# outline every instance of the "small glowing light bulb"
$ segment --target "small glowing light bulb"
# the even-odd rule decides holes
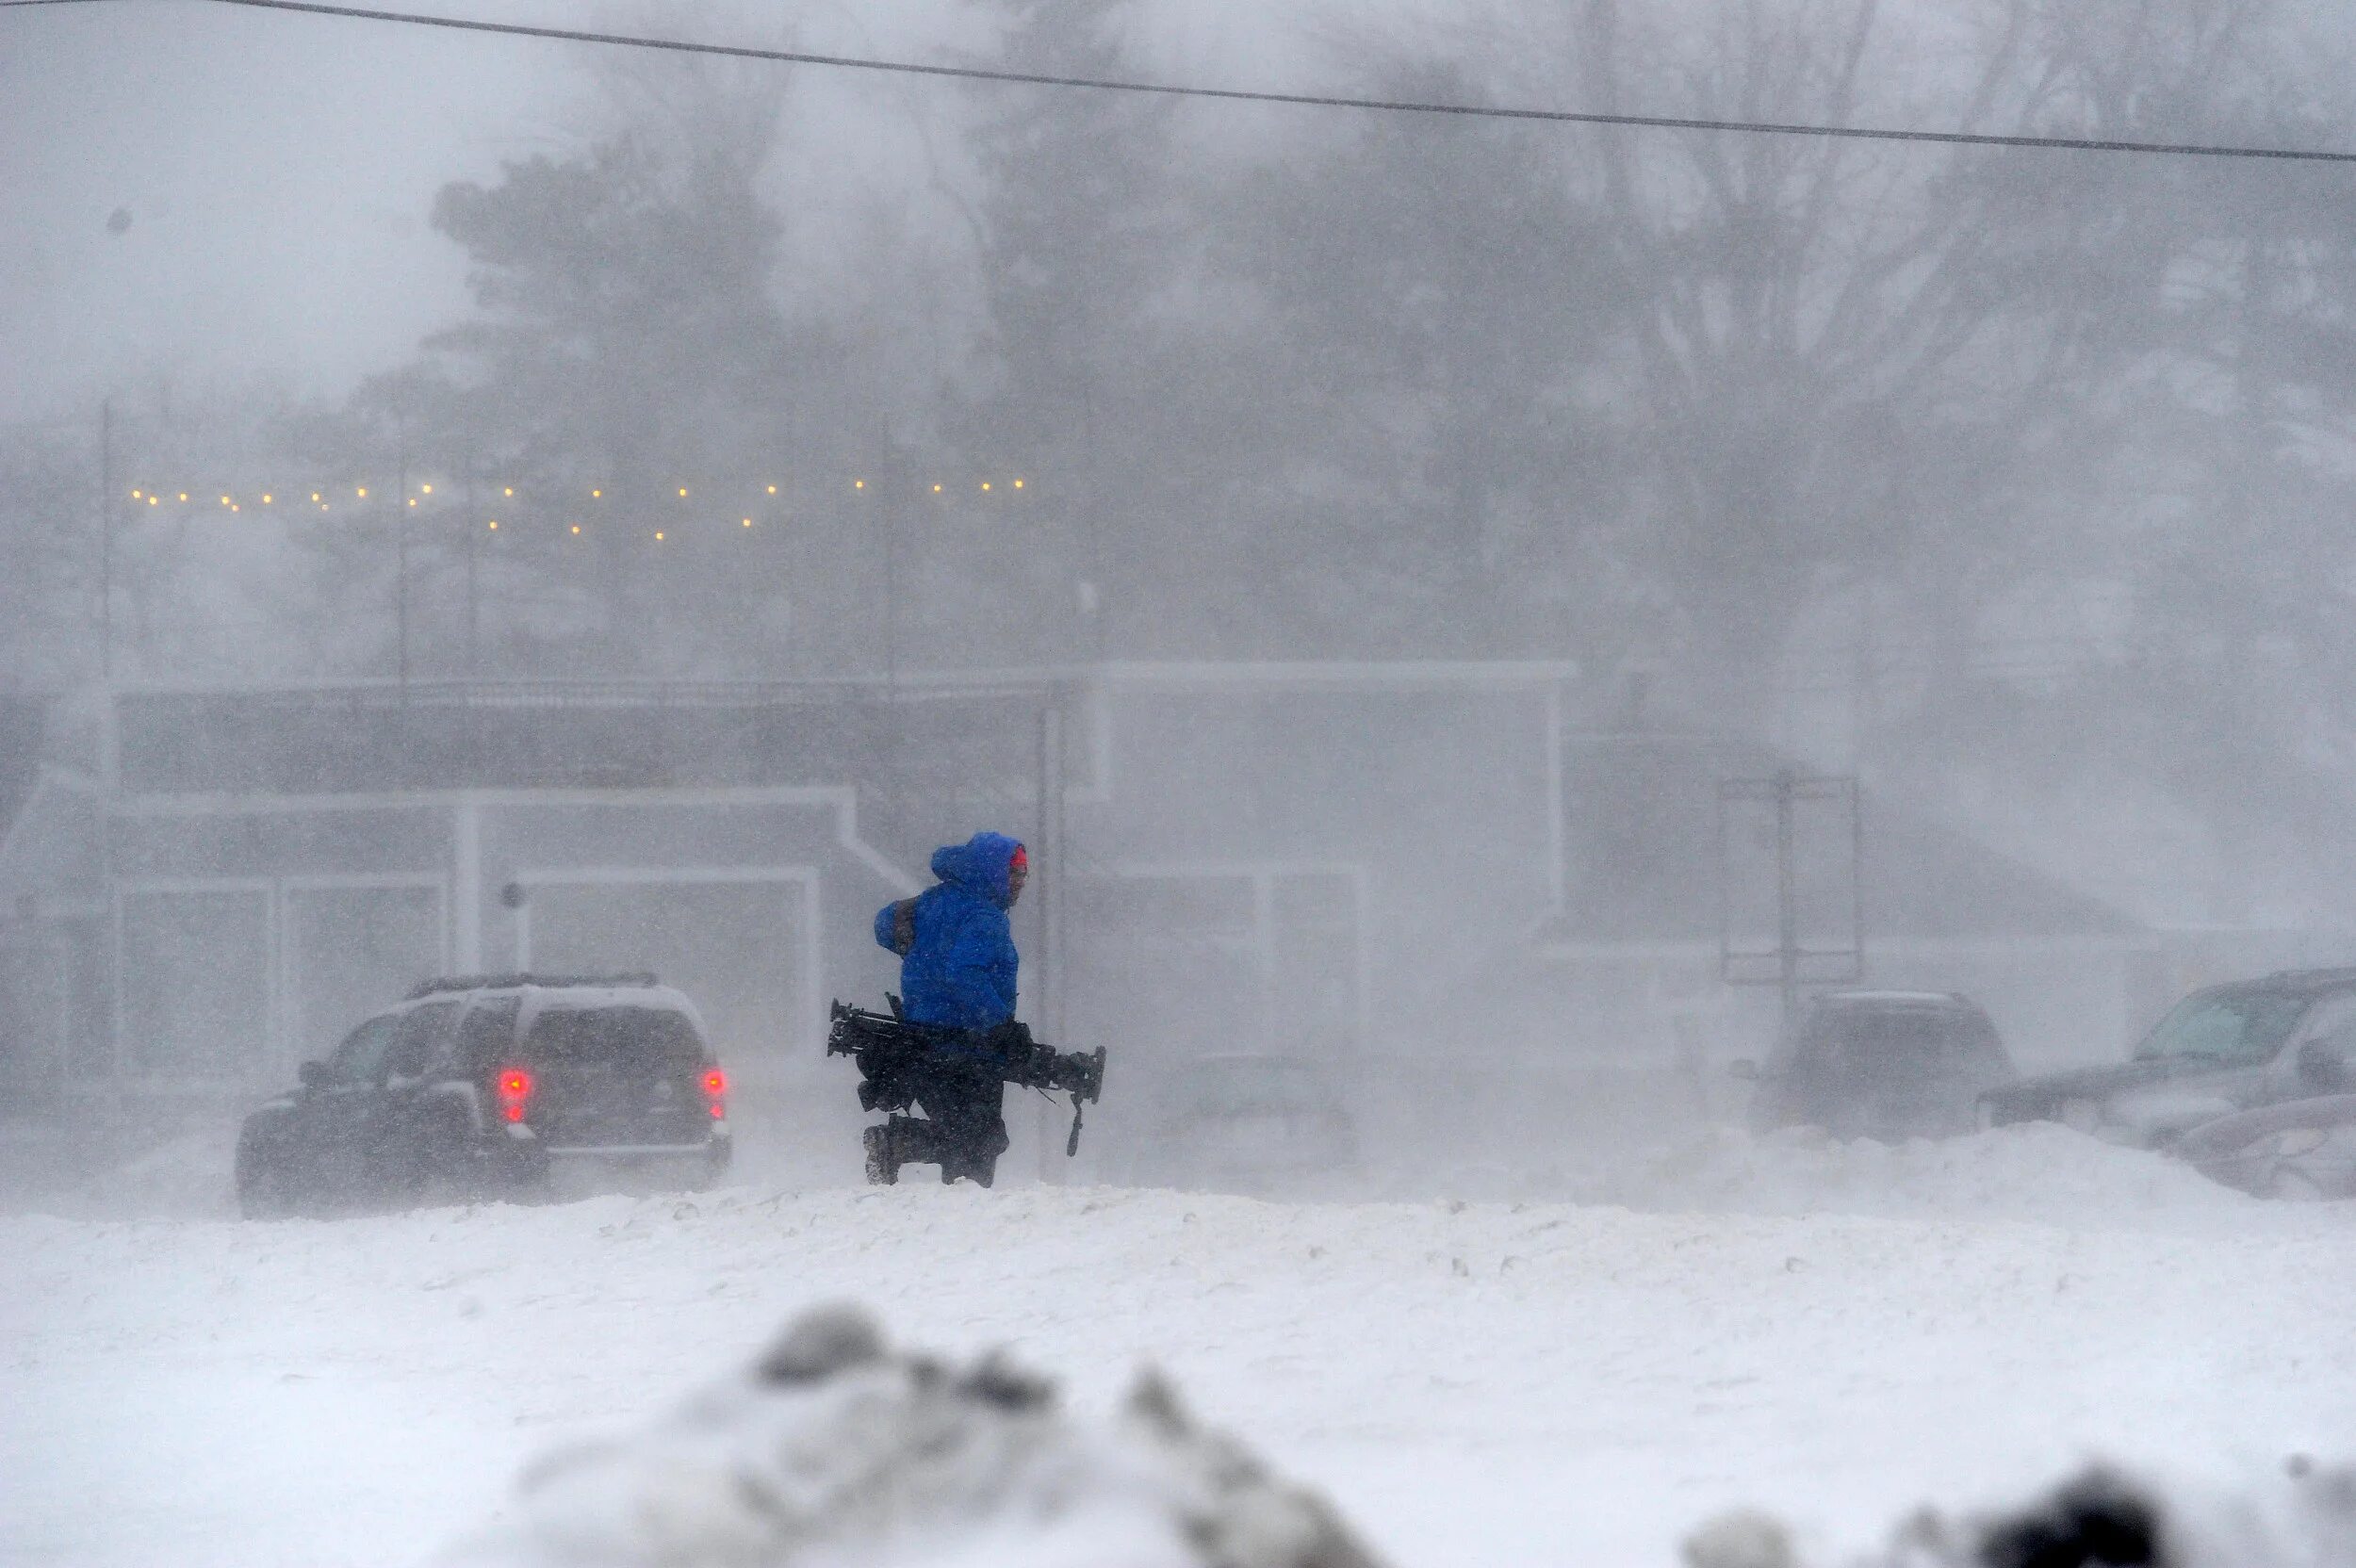
[[[743,527],[748,529],[753,526],[753,520],[749,517],[743,518]]]
[[[158,504],[158,498],[153,496],[147,497],[147,501],[150,506],[155,506]]]
[[[189,498],[188,493],[183,492],[178,494],[178,499],[182,502],[186,502]]]
[[[581,526],[577,524],[571,525],[571,532],[575,535],[579,535],[581,531]]]
[[[358,498],[367,498],[368,491],[364,486],[357,489],[356,494]]]
[[[665,537],[664,531],[657,531],[654,536],[657,542],[663,542]]]
[[[772,483],[767,486],[767,493],[775,496],[777,492],[777,488],[776,484]]]
[[[932,485],[933,492],[937,494],[941,493],[943,489],[943,484],[937,482]]]
[[[684,487],[680,487],[677,493],[682,499],[688,496],[688,490]]]
[[[487,527],[491,531],[497,531],[499,525],[496,518],[488,521]]]
[[[981,482],[980,489],[986,493],[991,490],[991,483],[986,481]]]
[[[434,487],[429,483],[420,485],[421,493],[430,495]]]
[[[1024,487],[1024,481],[1020,478],[1016,478],[1012,482],[1014,488],[1021,489]]]
[[[142,498],[142,492],[139,489],[134,489],[131,494],[134,499]]]
[[[261,498],[264,504],[271,504],[273,498],[270,494],[267,493]]]
[[[592,491],[593,498],[601,498],[602,495],[601,489],[597,489]]]
[[[864,479],[855,480],[855,488],[863,490],[864,486]]]
[[[514,491],[512,487],[505,487],[503,490],[503,497],[510,498],[514,496]]]

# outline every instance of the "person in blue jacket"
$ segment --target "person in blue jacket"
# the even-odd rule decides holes
[[[895,1115],[863,1134],[868,1179],[892,1184],[903,1163],[938,1163],[944,1184],[965,1175],[986,1187],[993,1182],[995,1160],[1009,1145],[1003,1116],[1004,1085],[992,1034],[1014,1020],[1020,966],[1008,915],[1028,876],[1028,855],[1021,841],[985,830],[962,844],[941,847],[930,858],[938,884],[915,898],[886,905],[875,918],[875,939],[902,958],[902,1013],[909,1021],[943,1030],[930,1059],[913,1074],[914,1098],[924,1117]]]

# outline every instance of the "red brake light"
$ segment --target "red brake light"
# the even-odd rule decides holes
[[[520,1122],[525,1119],[526,1105],[533,1087],[531,1074],[523,1069],[502,1069],[495,1075],[494,1086],[499,1100],[504,1119],[510,1122]]]
[[[703,1075],[702,1086],[708,1097],[710,1116],[715,1119],[724,1119],[726,1115],[725,1099],[728,1086],[725,1072],[716,1067],[710,1070]]]

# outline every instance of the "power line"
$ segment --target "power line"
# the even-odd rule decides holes
[[[995,83],[1234,102],[1497,120],[1988,147],[2329,163],[2356,163],[2356,152],[1881,128],[1591,112],[1243,90],[859,57],[532,25],[290,0],[213,0],[228,6],[482,33],[858,71]],[[0,6],[83,2],[90,0],[0,0]]]

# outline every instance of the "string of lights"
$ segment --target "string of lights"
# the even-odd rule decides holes
[[[128,492],[132,508],[204,508],[241,516],[250,505],[278,513],[335,513],[339,504],[365,516],[381,517],[386,509],[440,516],[461,503],[453,498],[446,478],[438,497],[434,482],[421,480],[391,487],[354,482],[254,488],[139,484]],[[799,495],[775,482],[753,486],[664,485],[673,495],[632,508],[642,531],[650,528],[654,541],[664,542],[681,527],[720,520],[708,493],[715,488],[734,504],[725,510],[738,531],[758,530],[763,522],[782,520],[769,506],[795,504]],[[483,531],[515,533],[519,517],[555,518],[571,538],[588,536],[587,519],[594,518],[606,528],[617,526],[607,506],[609,486],[523,487],[500,482],[484,488],[497,491],[496,498],[480,498],[468,510],[482,514]],[[1026,477],[913,482],[899,487],[911,497],[948,499],[953,496],[1010,497],[1032,489]],[[893,487],[858,476],[846,485],[854,497],[883,497]],[[687,516],[654,516],[666,502],[685,507]]]

